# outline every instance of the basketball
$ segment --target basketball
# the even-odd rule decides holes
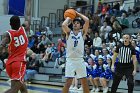
[[[67,9],[64,13],[64,18],[69,17],[72,19],[74,19],[76,17],[76,13],[74,9]]]

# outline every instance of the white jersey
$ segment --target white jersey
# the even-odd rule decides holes
[[[84,41],[83,36],[81,31],[79,31],[79,32],[76,36],[73,31],[71,31],[69,36],[67,40],[66,56],[68,58],[83,58],[84,54]]]

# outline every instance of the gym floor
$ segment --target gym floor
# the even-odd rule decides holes
[[[28,92],[29,93],[62,93],[62,87],[56,86],[43,85],[37,84],[27,84]],[[0,80],[0,93],[5,93],[3,92],[10,88],[10,86],[7,82],[7,81]],[[69,93],[84,93],[81,91],[77,91],[73,90]],[[118,93],[127,93],[127,90],[119,90],[122,91]],[[140,93],[140,91],[135,91],[132,93]],[[101,93],[103,92],[99,92],[97,93]]]

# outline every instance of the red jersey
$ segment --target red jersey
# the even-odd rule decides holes
[[[20,27],[19,30],[12,30],[6,31],[9,33],[10,37],[10,42],[8,46],[8,50],[9,54],[8,60],[6,64],[9,64],[13,62],[17,61],[21,62],[19,61],[26,61],[26,56],[28,43],[28,39],[24,28],[22,27]]]

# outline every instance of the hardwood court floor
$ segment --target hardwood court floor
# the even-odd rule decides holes
[[[62,93],[62,87],[52,86],[45,85],[31,84],[27,84],[28,89],[28,93]],[[0,93],[5,93],[3,92],[10,88],[10,85],[5,81],[0,81]],[[75,91],[73,90],[69,93],[84,93],[81,91]],[[99,93],[101,93],[100,91]]]
[[[62,93],[62,87],[54,86],[43,85],[35,84],[27,84],[28,92],[29,93]],[[1,81],[0,79],[0,93],[5,93],[3,92],[10,88],[10,85],[5,81]],[[69,93],[84,93],[81,91],[75,91],[73,90]],[[122,91],[121,93],[127,93],[127,89],[126,91]],[[134,91],[134,93],[140,93],[140,91]],[[101,93],[103,92],[99,92],[97,93]],[[92,93],[94,93],[93,91]]]
[[[61,93],[62,88],[61,87],[51,86],[44,85],[32,84],[27,84],[28,92],[29,93]],[[2,93],[6,90],[10,88],[9,84],[5,81],[0,81],[0,93]],[[19,91],[19,93],[20,93],[20,92]]]

